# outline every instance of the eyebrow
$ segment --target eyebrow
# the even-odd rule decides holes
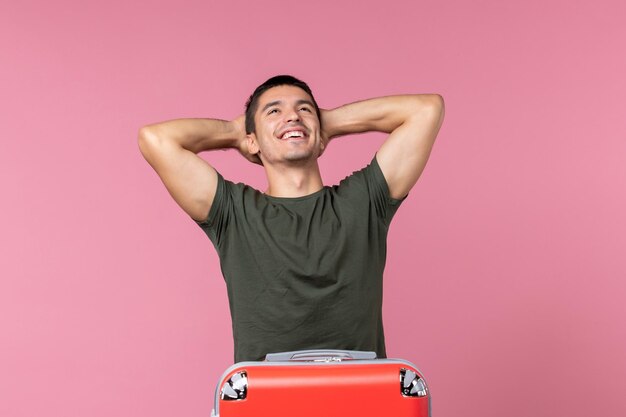
[[[277,101],[273,101],[266,104],[260,112],[264,112],[269,108],[273,106],[282,104],[283,102],[280,100],[275,100]],[[296,105],[307,104],[311,106],[311,107],[315,107],[311,101],[306,99],[301,99],[296,102]]]

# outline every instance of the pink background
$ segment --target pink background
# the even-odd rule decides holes
[[[353,0],[325,2],[231,1],[84,2],[76,1],[3,2],[0,8],[0,199],[0,416],[208,416],[215,382],[232,360],[232,342],[225,287],[210,240],[175,204],[139,152],[135,138],[141,125],[177,117],[235,118],[255,86],[274,74],[289,73],[308,81],[322,107],[396,93],[440,93],[446,98],[446,119],[426,171],[396,217],[390,233],[384,309],[389,356],[412,360],[425,374],[432,390],[434,416],[623,416],[626,412],[626,306],[626,105],[626,9],[621,1],[400,1],[366,2]],[[333,183],[368,163],[384,138],[380,133],[337,139],[320,162],[326,183]],[[232,151],[204,155],[228,178],[264,188],[263,172]]]

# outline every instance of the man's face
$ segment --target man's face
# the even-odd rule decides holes
[[[264,164],[286,162],[290,163],[308,161],[320,156],[324,148],[324,144],[321,139],[320,125],[313,101],[307,93],[298,87],[286,85],[271,88],[263,93],[259,98],[255,116],[256,132],[248,135],[250,151],[255,153],[259,150],[259,155]]]

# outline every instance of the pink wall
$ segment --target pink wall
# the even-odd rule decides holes
[[[271,1],[249,2],[176,1],[95,3],[69,0],[53,2],[4,2],[0,7],[0,196],[2,203],[0,251],[0,416],[208,416],[215,382],[232,360],[232,345],[225,289],[212,246],[201,230],[178,209],[138,151],[135,134],[141,125],[176,117],[236,117],[253,88],[272,74],[291,73],[309,82],[323,108],[382,94],[436,92],[446,97],[446,120],[426,171],[397,216],[391,231],[384,307],[389,355],[413,360],[426,375],[433,391],[435,416],[621,416],[625,414],[626,288],[626,116],[626,51],[625,7],[621,1],[482,1],[478,2],[414,1],[299,3]],[[326,182],[332,183],[367,163],[384,138],[379,134],[336,140],[321,161]],[[262,171],[231,152],[205,155],[227,177],[263,188]]]

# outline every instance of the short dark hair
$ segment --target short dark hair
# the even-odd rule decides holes
[[[249,134],[256,131],[254,116],[258,107],[258,99],[264,92],[271,88],[283,85],[288,85],[298,87],[305,91],[312,99],[321,127],[321,116],[318,104],[317,104],[310,88],[306,83],[290,75],[278,75],[269,79],[262,84],[258,86],[248,99],[245,105],[245,125],[246,133]]]

